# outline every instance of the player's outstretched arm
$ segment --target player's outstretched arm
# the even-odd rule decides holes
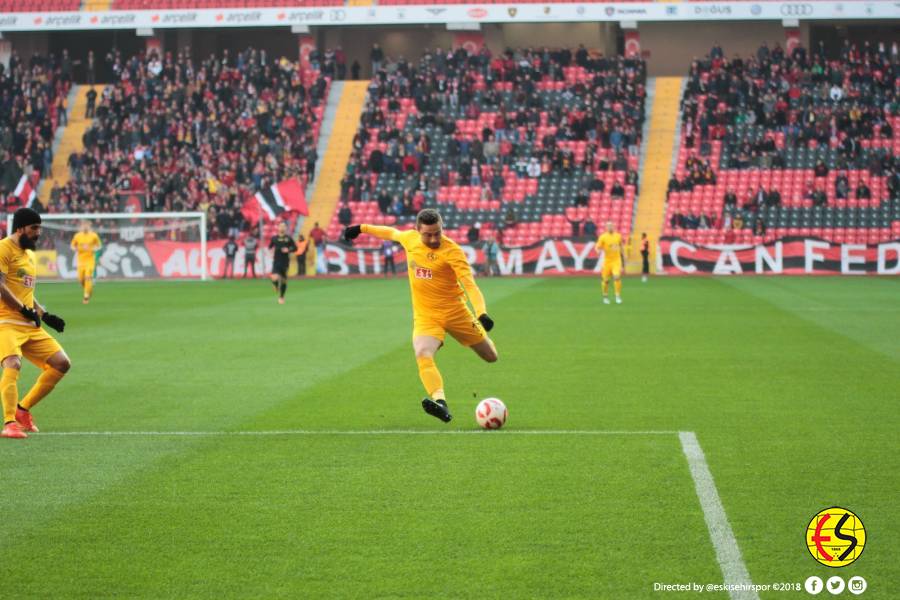
[[[397,241],[400,231],[391,227],[364,224],[346,227],[343,233],[343,239],[347,241],[352,241],[358,237],[363,233],[369,234],[384,240]]]

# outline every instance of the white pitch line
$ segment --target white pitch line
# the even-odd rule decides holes
[[[690,471],[714,548],[716,556],[724,578],[724,583],[731,588],[728,592],[731,600],[759,600],[759,595],[752,587],[752,582],[732,529],[729,522],[701,447],[694,432],[678,432],[684,454],[687,459]]]
[[[399,429],[387,430],[297,430],[226,431],[53,431],[36,434],[35,437],[50,436],[93,436],[102,437],[125,436],[192,436],[197,437],[212,436],[311,436],[400,435],[499,435],[505,436],[516,435],[532,436],[549,435],[607,436],[676,435],[676,431],[580,430],[513,430],[493,431],[471,430],[405,430]]]

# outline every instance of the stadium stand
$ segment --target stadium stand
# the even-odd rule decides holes
[[[154,54],[136,56],[126,59],[117,54],[114,61],[117,83],[106,87],[98,100],[93,127],[85,133],[85,152],[70,155],[71,181],[55,193],[50,209],[57,212],[119,211],[122,193],[144,195],[148,210],[209,210],[213,238],[243,225],[241,208],[249,195],[293,176],[305,184],[314,171],[316,158],[315,150],[330,81],[317,70],[305,69],[284,59],[272,63],[257,50],[249,49],[232,57],[226,52],[195,65],[184,53],[159,57]]]
[[[0,170],[0,194],[8,211],[23,204],[24,198],[15,196],[14,192],[23,174],[28,175],[31,187],[36,188],[41,177],[48,174],[52,160],[52,145],[54,133],[60,118],[64,118],[65,102],[71,83],[71,65],[66,54],[62,57],[35,55],[27,62],[22,61],[16,52],[10,54],[9,67],[0,74]]]
[[[900,121],[900,107],[897,100],[898,64],[885,51],[867,43],[861,47],[845,44],[837,60],[798,47],[789,54],[778,48],[760,47],[755,57],[728,59],[718,46],[704,59],[692,63],[682,101],[682,135],[676,166],[669,187],[666,221],[663,234],[699,243],[759,243],[789,236],[818,237],[832,242],[875,243],[900,238],[900,138],[896,134]]]
[[[475,242],[495,233],[505,245],[526,245],[548,237],[580,237],[589,219],[597,229],[609,219],[626,235],[630,232],[635,198],[645,95],[645,64],[640,59],[594,56],[582,47],[577,50],[517,50],[493,57],[486,48],[473,55],[462,49],[452,53],[426,53],[416,66],[401,60],[380,71],[372,82],[342,187],[342,199],[354,220],[410,227],[417,211],[426,205],[439,207],[445,219],[445,231],[452,239]],[[330,238],[338,238],[342,225],[338,208],[327,230]]]

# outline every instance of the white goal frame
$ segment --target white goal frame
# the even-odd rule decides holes
[[[198,220],[200,225],[201,267],[201,281],[209,280],[207,261],[207,214],[201,211],[179,212],[170,212],[143,212],[121,213],[41,213],[41,221],[94,220],[100,219],[115,220],[152,220],[167,219]],[[6,222],[6,230],[8,234],[12,232],[12,226],[13,214],[8,212]]]

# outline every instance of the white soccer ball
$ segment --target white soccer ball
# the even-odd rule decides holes
[[[499,429],[505,424],[508,414],[507,406],[498,398],[486,398],[480,402],[476,408],[475,416],[478,423],[482,428],[489,429]]]

